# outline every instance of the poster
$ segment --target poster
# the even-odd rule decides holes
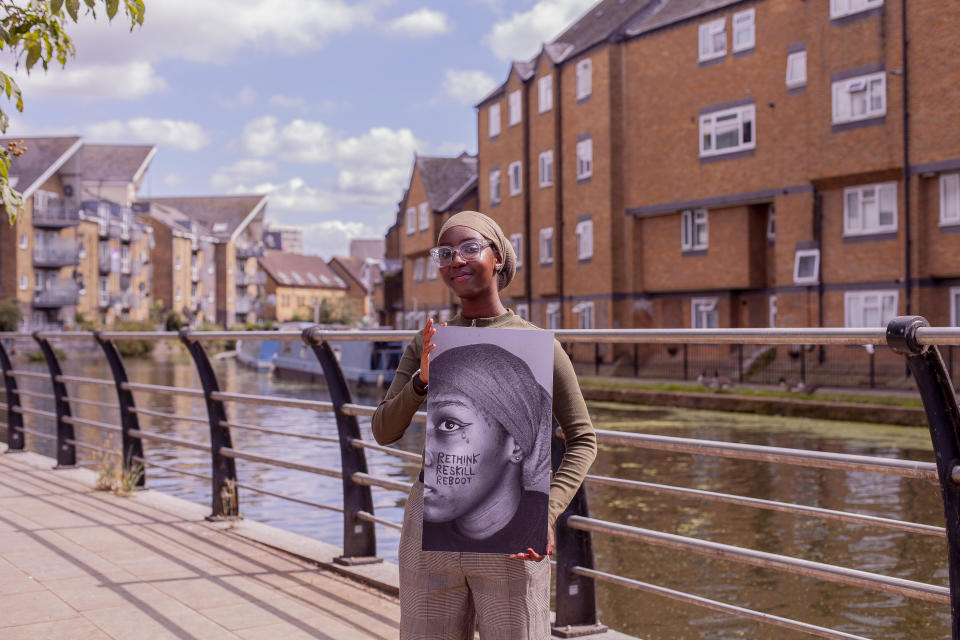
[[[540,553],[545,552],[550,472],[554,339],[552,331],[463,327],[438,327],[430,362],[425,448],[422,550],[511,554],[533,549]]]

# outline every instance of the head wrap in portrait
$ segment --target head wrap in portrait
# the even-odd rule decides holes
[[[438,241],[445,231],[456,226],[462,226],[472,229],[491,242],[501,258],[502,266],[498,274],[498,290],[504,289],[512,280],[516,272],[516,256],[512,246],[500,227],[494,220],[482,213],[474,211],[461,211],[448,219],[442,226],[438,235]]]

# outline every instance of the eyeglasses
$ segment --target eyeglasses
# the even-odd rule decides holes
[[[484,248],[493,244],[492,241],[468,240],[455,247],[443,245],[430,249],[430,255],[432,259],[438,267],[444,268],[450,265],[456,252],[465,261],[473,261],[478,260]]]

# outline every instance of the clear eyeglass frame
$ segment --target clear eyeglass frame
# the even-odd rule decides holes
[[[477,260],[481,254],[484,248],[493,244],[490,240],[467,240],[455,247],[444,245],[431,248],[429,254],[434,263],[440,268],[444,268],[450,265],[453,260],[454,254],[459,254],[462,259],[468,262]]]

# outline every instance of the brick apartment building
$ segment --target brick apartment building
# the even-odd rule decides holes
[[[267,249],[259,260],[260,266],[266,276],[266,303],[264,311],[266,317],[281,322],[293,320],[314,321],[317,314],[322,316],[324,312],[337,317],[354,316],[359,319],[362,312],[363,298],[350,295],[351,287],[322,257],[290,253]]]

